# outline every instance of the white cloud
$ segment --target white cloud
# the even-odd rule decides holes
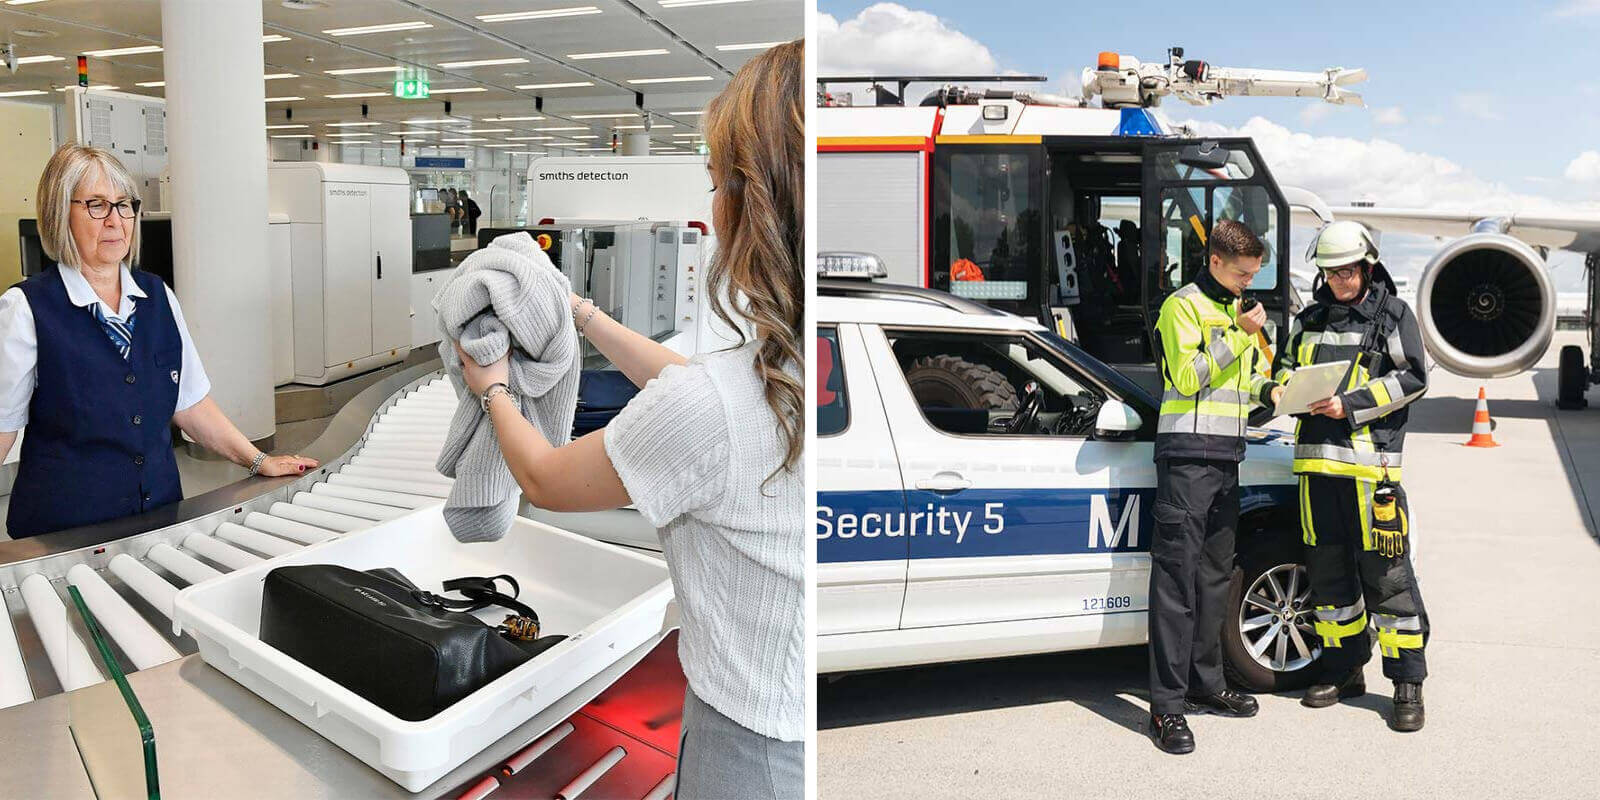
[[[818,14],[818,71],[820,75],[876,74],[1000,74],[999,61],[988,48],[976,40],[954,29],[933,14],[909,9],[896,3],[877,3],[862,10],[854,17],[840,22],[830,14]]]
[[[1499,121],[1505,117],[1498,111],[1493,97],[1484,93],[1460,93],[1453,98],[1455,107],[1463,113],[1478,119],[1488,121]]]
[[[1406,123],[1406,117],[1400,107],[1373,108],[1373,121],[1379,125],[1390,126],[1402,125]]]
[[[1318,136],[1296,131],[1261,117],[1254,117],[1238,128],[1197,121],[1182,122],[1201,136],[1247,136],[1253,139],[1279,184],[1309,189],[1335,207],[1365,200],[1384,207],[1475,211],[1487,213],[1600,213],[1600,202],[1563,202],[1547,197],[1517,192],[1505,183],[1480,177],[1446,158],[1410,150],[1385,139],[1360,140],[1346,137]],[[1432,237],[1391,234],[1381,240],[1386,262],[1396,273],[1414,278],[1440,245]],[[1600,153],[1586,152],[1568,166],[1569,179],[1580,163],[1600,182]],[[1576,286],[1582,270],[1558,270],[1556,276],[1563,291]],[[1571,260],[1552,256],[1552,266]],[[1297,231],[1297,242],[1306,235]],[[1302,243],[1296,253],[1305,251]]]
[[[1600,152],[1588,149],[1572,160],[1565,169],[1564,176],[1569,180],[1581,183],[1591,183],[1600,182]]]

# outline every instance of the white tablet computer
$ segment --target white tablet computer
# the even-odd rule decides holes
[[[1277,407],[1277,413],[1281,415],[1308,413],[1311,405],[1331,397],[1338,392],[1341,383],[1352,363],[1348,360],[1299,367],[1291,373]]]

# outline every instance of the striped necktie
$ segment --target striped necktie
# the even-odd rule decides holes
[[[94,317],[100,324],[120,354],[125,360],[129,358],[132,336],[135,325],[136,308],[128,316],[126,320],[106,316],[101,303],[95,302],[90,307]]]

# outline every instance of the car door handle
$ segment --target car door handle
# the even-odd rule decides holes
[[[914,485],[916,489],[943,493],[951,493],[963,490],[972,486],[971,482],[955,472],[943,471],[936,474],[932,477],[916,481]]]

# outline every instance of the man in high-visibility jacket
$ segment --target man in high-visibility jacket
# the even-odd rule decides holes
[[[1149,601],[1151,708],[1150,735],[1160,749],[1170,753],[1191,753],[1195,742],[1184,713],[1208,713],[1247,718],[1258,711],[1255,699],[1227,688],[1223,674],[1220,635],[1233,563],[1239,507],[1238,464],[1244,458],[1247,420],[1252,405],[1272,403],[1274,385],[1255,367],[1266,360],[1255,340],[1267,317],[1260,305],[1240,314],[1240,296],[1259,270],[1266,249],[1258,236],[1242,223],[1224,219],[1211,230],[1208,270],[1166,298],[1158,318],[1164,386],[1155,446],[1157,474]]]
[[[1322,280],[1310,303],[1291,324],[1289,340],[1277,357],[1273,375],[1283,382],[1294,368],[1316,363],[1353,362],[1339,392],[1298,417],[1293,468],[1300,477],[1301,524],[1315,616],[1314,629],[1321,639],[1320,676],[1301,701],[1306,707],[1325,707],[1366,692],[1362,667],[1370,658],[1369,620],[1376,629],[1384,675],[1396,684],[1389,726],[1396,731],[1417,731],[1425,723],[1421,687],[1427,672],[1423,651],[1430,630],[1407,547],[1409,516],[1403,493],[1398,492],[1408,406],[1426,392],[1428,375],[1419,324],[1408,306],[1399,298],[1368,229],[1355,221],[1338,221],[1321,229],[1309,255],[1319,269]]]

